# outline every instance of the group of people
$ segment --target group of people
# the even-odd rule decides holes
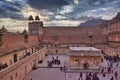
[[[118,78],[118,71],[114,71],[114,68],[113,70],[114,66],[116,66],[118,68],[119,67],[119,63],[118,63],[120,59],[118,55],[114,56],[116,55],[112,56],[106,56],[108,55],[104,56],[104,60],[105,59],[109,62],[107,63],[108,65],[107,72],[106,73],[109,74],[113,74],[111,78],[109,79],[111,80],[115,80],[113,79],[117,80]],[[102,70],[103,77],[107,76],[106,75],[104,69],[102,69]],[[113,65],[115,62],[116,64],[117,65]]]
[[[117,55],[119,54],[112,56],[105,55],[104,57],[106,60],[115,62],[120,61],[120,57]]]
[[[53,56],[51,61],[47,61],[48,67],[51,67],[49,68],[53,67],[53,64],[58,65],[62,64],[61,63],[60,59],[58,59],[58,55],[55,59]]]
[[[113,75],[111,78],[110,80],[114,80],[114,76],[116,80],[118,77],[118,71],[116,71],[115,70],[114,75],[113,72],[113,70],[111,70],[111,67],[109,67],[107,72],[109,75],[110,73],[111,75],[112,73]],[[102,73],[103,77],[106,77],[106,73],[105,73],[104,69],[102,69]]]
[[[98,76],[97,77],[97,73],[92,74],[91,71],[89,74],[87,71],[86,75],[86,79],[84,80],[100,80]],[[83,76],[81,71],[80,73],[80,76],[78,80],[83,80]]]

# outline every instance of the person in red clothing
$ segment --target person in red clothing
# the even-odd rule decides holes
[[[91,80],[91,77],[87,75],[86,76],[86,80]]]
[[[109,75],[111,72],[111,68],[109,66],[108,71]]]
[[[92,78],[92,80],[100,80],[97,75],[97,73],[95,73]]]

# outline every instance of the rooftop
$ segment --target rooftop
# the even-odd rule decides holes
[[[101,51],[99,49],[92,47],[70,47],[68,48],[72,51]]]

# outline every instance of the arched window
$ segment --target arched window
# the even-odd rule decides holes
[[[17,62],[17,54],[14,54],[14,63]]]

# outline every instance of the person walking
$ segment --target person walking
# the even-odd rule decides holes
[[[60,68],[60,71],[64,70],[63,69],[62,65]]]
[[[80,80],[83,80],[82,72],[80,72]]]
[[[90,71],[89,76],[92,77],[92,73]]]
[[[104,71],[102,74],[103,74],[103,77],[107,76],[106,75]]]
[[[115,77],[116,80],[118,76],[118,74],[117,70],[114,75]]]
[[[102,70],[102,73],[104,73],[104,69],[102,68],[101,72]]]
[[[108,70],[108,74],[112,73],[111,72],[111,67],[109,67]]]
[[[100,80],[97,75],[97,73],[95,73],[92,78],[92,80]]]
[[[113,75],[110,80],[114,80]]]

